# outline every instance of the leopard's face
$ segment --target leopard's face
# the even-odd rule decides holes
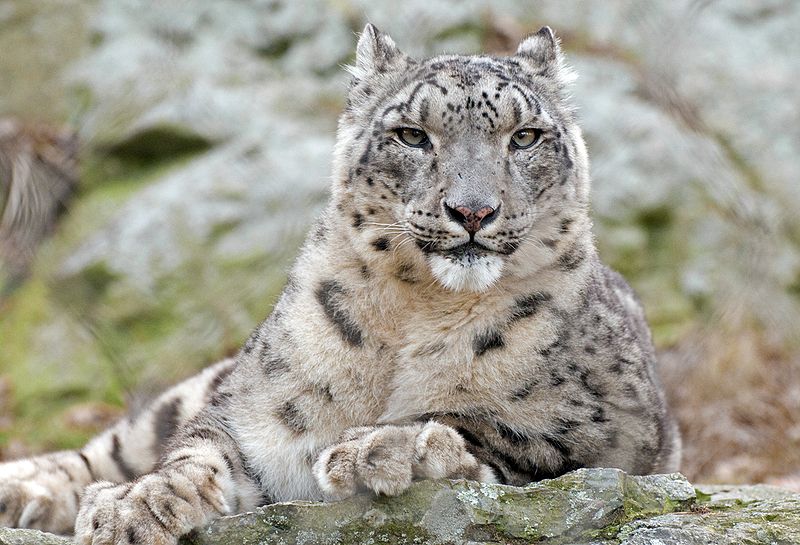
[[[431,273],[444,287],[459,291],[484,291],[497,282],[513,262],[511,256],[556,237],[551,225],[557,217],[574,208],[585,208],[588,188],[584,143],[558,88],[562,83],[530,57],[516,56],[504,58],[448,56],[417,63],[396,51],[380,54],[390,67],[356,79],[350,93],[350,104],[341,121],[338,157],[344,192],[351,199],[354,210],[353,227],[374,237],[373,244],[378,251],[404,244],[423,254]],[[561,59],[553,56],[551,70],[557,69]],[[379,50],[385,38],[377,35]]]

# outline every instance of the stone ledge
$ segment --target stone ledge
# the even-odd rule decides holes
[[[712,544],[743,544],[800,543],[800,495],[765,486],[739,487],[701,487],[696,490],[682,475],[630,476],[616,469],[582,469],[552,480],[516,487],[461,481],[425,481],[414,484],[402,497],[390,498],[363,495],[335,503],[289,502],[267,506],[250,513],[223,518],[183,538],[182,545],[275,544],[440,544],[511,544],[538,543],[579,545]],[[0,545],[67,545],[70,539],[28,530],[0,529]]]

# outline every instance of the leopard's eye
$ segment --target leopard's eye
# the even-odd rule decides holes
[[[396,129],[396,133],[401,141],[408,146],[418,148],[425,147],[429,141],[427,134],[423,130],[405,127]]]
[[[511,146],[516,149],[528,149],[535,145],[538,142],[541,135],[541,130],[532,128],[526,128],[519,130],[512,135],[511,142]]]

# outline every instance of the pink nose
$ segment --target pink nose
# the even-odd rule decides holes
[[[445,209],[452,220],[460,224],[472,235],[493,221],[496,217],[496,210],[490,206],[485,206],[475,210],[466,206],[458,206],[452,207],[445,202]]]

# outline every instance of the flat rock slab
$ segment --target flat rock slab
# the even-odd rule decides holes
[[[681,475],[630,476],[616,469],[581,469],[555,479],[518,487],[463,481],[425,481],[414,484],[404,495],[394,498],[361,495],[344,501],[328,503],[290,502],[266,506],[250,513],[226,517],[183,538],[182,545],[278,544],[282,545],[395,544],[508,544],[541,543],[571,545],[692,545],[787,544],[800,543],[800,495],[766,486],[725,487],[708,485],[695,488]],[[71,539],[31,530],[0,529],[0,545],[68,545]]]

